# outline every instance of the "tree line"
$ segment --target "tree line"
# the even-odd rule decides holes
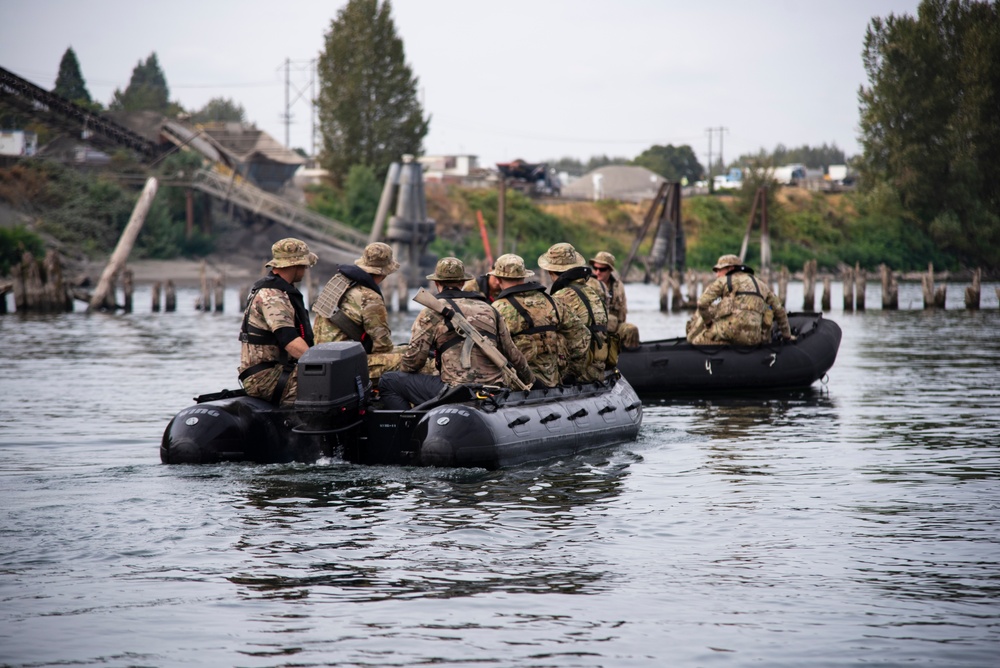
[[[858,92],[862,155],[850,158],[836,145],[785,147],[737,157],[730,165],[776,166],[797,161],[813,168],[848,162],[860,172],[860,191],[849,199],[860,220],[881,221],[852,231],[869,234],[887,246],[905,244],[907,259],[933,255],[939,262],[1000,268],[1000,125],[995,118],[1000,107],[1000,2],[980,0],[923,0],[915,14],[872,18],[863,41],[862,59],[868,81]],[[334,187],[316,194],[317,208],[362,227],[369,223],[387,167],[403,153],[420,154],[431,120],[417,99],[418,80],[407,63],[403,44],[394,27],[389,0],[349,0],[331,21],[318,62],[319,87],[318,108],[323,145],[319,161],[331,174]],[[607,164],[641,165],[671,180],[692,182],[704,178],[707,171],[690,146],[652,145],[634,158],[595,156],[586,162],[570,157],[547,161],[557,169],[579,174]],[[169,115],[183,109],[170,100],[166,77],[154,53],[137,64],[127,87],[115,92],[108,109],[152,109]],[[82,104],[101,106],[89,96],[75,53],[68,48],[61,63],[55,91]],[[235,101],[217,97],[191,115],[194,120],[245,120],[245,110]],[[744,188],[768,185],[765,181],[749,179]],[[711,165],[716,174],[728,165]]]

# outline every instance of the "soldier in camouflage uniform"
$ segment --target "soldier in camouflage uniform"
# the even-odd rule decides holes
[[[470,279],[462,286],[462,290],[466,292],[477,292],[485,296],[488,302],[492,303],[497,297],[502,289],[499,282],[495,276],[488,272],[488,273]]]
[[[777,322],[783,340],[793,340],[785,310],[766,284],[757,280],[753,275],[753,270],[747,266],[735,255],[723,255],[713,268],[717,278],[698,299],[697,315],[688,324],[688,339],[691,343],[703,345],[732,345],[753,346],[771,342],[772,319]]]
[[[356,341],[362,344],[368,356],[369,376],[375,383],[385,371],[398,368],[403,349],[393,346],[386,307],[380,288],[381,283],[401,266],[393,257],[391,247],[384,243],[378,242],[368,245],[353,265],[342,265],[324,287],[312,309],[317,314],[313,324],[315,342]]]
[[[383,375],[380,384],[380,394],[385,408],[392,410],[403,410],[437,396],[445,387],[466,384],[503,385],[502,371],[476,346],[467,350],[464,338],[455,331],[442,315],[425,307],[417,317],[412,327],[410,342],[401,362],[399,371],[389,372]],[[434,281],[438,291],[437,298],[447,303],[449,307],[460,313],[508,359],[522,381],[529,385],[534,382],[534,377],[523,355],[514,344],[504,320],[491,308],[483,295],[460,290],[463,283],[473,277],[465,273],[464,264],[458,258],[444,258],[437,263],[435,273],[427,276],[428,280]],[[433,350],[441,376],[433,376],[419,373]]]
[[[592,275],[592,271],[583,258],[570,243],[557,243],[538,259],[538,266],[548,272],[553,281],[550,292],[556,302],[560,321],[559,332],[564,341],[567,363],[563,371],[563,383],[599,381],[604,379],[605,364],[609,350],[607,331],[608,318],[605,298],[586,282]]]
[[[609,252],[601,251],[591,258],[590,263],[598,279],[606,288],[609,295],[608,306],[608,328],[610,332],[618,334],[623,348],[638,348],[640,341],[637,327],[633,324],[626,322],[627,312],[627,303],[623,280],[615,270],[616,257]]]
[[[525,269],[523,258],[513,254],[507,254],[498,258],[489,274],[497,279],[502,289],[492,305],[506,323],[516,346],[523,354],[536,378],[536,386],[556,387],[561,381],[560,366],[565,364],[561,338],[558,333],[559,317],[554,299],[546,293],[544,286],[535,281],[525,282],[527,278],[534,276],[534,272]]]
[[[293,238],[285,238],[272,245],[272,259],[265,266],[271,269],[267,276],[256,282],[248,295],[240,336],[242,344],[239,379],[248,395],[283,405],[294,403],[297,393],[297,360],[313,343],[313,336],[302,294],[293,286],[304,277],[306,269],[315,265],[317,257],[304,242]]]

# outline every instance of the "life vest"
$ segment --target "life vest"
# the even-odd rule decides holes
[[[558,310],[554,301],[550,295],[545,292],[543,287],[536,282],[531,282],[513,286],[502,291],[494,301],[507,300],[526,323],[526,327],[518,332],[511,331],[511,337],[527,336],[551,331],[557,332],[559,320]],[[556,319],[556,324],[536,326],[530,315],[520,300],[514,298],[514,294],[537,291],[548,300],[552,306]]]
[[[251,306],[256,295],[262,289],[275,289],[284,292],[293,308],[294,316],[294,325],[300,335],[311,348],[314,344],[313,334],[303,296],[299,290],[274,273],[270,273],[252,286],[246,300],[243,319],[239,336],[241,342],[250,345],[275,346],[278,350],[278,358],[256,364],[242,371],[238,377],[241,382],[247,378],[267,369],[281,365],[282,371],[270,400],[275,406],[279,403],[297,360],[291,357],[271,330],[261,328],[249,323]]]
[[[488,297],[482,294],[451,289],[446,289],[435,296],[444,301],[455,311],[468,319],[465,313],[456,304],[456,299],[467,299],[489,303]],[[453,335],[440,344],[433,343],[432,345],[435,355],[435,364],[440,372],[441,368],[443,353],[456,345],[465,343],[466,338],[456,331],[448,318],[444,320],[448,331]],[[494,346],[498,346],[499,314],[491,307],[495,320],[495,333],[480,331],[483,336],[493,342]],[[467,348],[471,353],[471,345]]]
[[[316,313],[327,318],[350,339],[361,343],[366,353],[370,354],[375,343],[359,323],[354,322],[340,309],[340,305],[348,290],[357,285],[362,285],[382,296],[381,290],[368,273],[358,267],[350,265],[341,265],[335,275],[324,287],[313,308]]]

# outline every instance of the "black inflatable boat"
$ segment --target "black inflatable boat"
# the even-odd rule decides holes
[[[450,389],[435,399],[405,411],[380,410],[373,401],[364,350],[359,343],[342,342],[314,345],[299,361],[299,390],[295,407],[279,408],[261,400],[230,391],[199,397],[195,405],[180,411],[167,425],[160,447],[161,461],[168,464],[243,461],[270,463],[297,461],[312,462],[324,457],[340,457],[359,464],[500,468],[579,452],[636,439],[642,420],[642,405],[629,383],[619,375],[609,375],[605,382],[528,391],[462,386]]]
[[[823,378],[835,362],[842,336],[841,328],[834,321],[823,318],[821,313],[789,313],[789,323],[797,340],[790,342],[777,342],[755,347],[721,346],[695,346],[680,338],[644,342],[636,350],[623,350],[619,355],[618,369],[640,396],[652,396],[668,394],[743,391],[769,389],[790,389],[806,387]]]

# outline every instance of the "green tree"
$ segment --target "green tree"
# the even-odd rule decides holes
[[[199,110],[193,113],[191,120],[196,123],[217,122],[227,122],[227,121],[244,123],[246,114],[244,107],[233,100],[226,98],[217,97],[210,100]]]
[[[669,144],[665,146],[655,145],[645,150],[631,162],[635,165],[645,167],[671,181],[680,181],[685,178],[692,182],[700,179],[705,170],[700,164],[692,148],[688,145],[676,147]]]
[[[64,53],[60,62],[58,74],[53,92],[73,102],[87,106],[91,104],[92,100],[85,83],[76,54],[70,46]]]
[[[326,216],[340,221],[367,232],[371,230],[380,198],[382,187],[375,175],[373,168],[362,165],[353,165],[350,170],[341,190],[327,185],[311,187],[310,191],[314,196],[312,208]]]
[[[419,155],[429,124],[417,99],[417,80],[406,63],[402,40],[397,36],[388,0],[382,3],[377,0],[350,0],[331,23],[318,64],[319,82],[318,113],[323,142],[321,162],[337,185],[343,182],[352,165],[365,165],[373,168],[379,180],[383,179],[390,164],[404,154]]]
[[[869,83],[859,89],[861,140],[864,151],[860,166],[863,189],[874,189],[884,182],[897,194],[904,210],[913,214],[916,221],[942,250],[956,253],[964,263],[1000,267],[1000,160],[1000,127],[995,120],[1000,104],[1000,4],[965,0],[925,0],[919,5],[917,17],[892,15],[872,19],[864,41],[863,60]]]
[[[133,70],[130,82],[124,92],[119,89],[115,90],[112,101],[108,108],[115,111],[127,111],[150,110],[166,113],[170,112],[169,91],[165,77],[154,52],[144,62],[140,61]]]

